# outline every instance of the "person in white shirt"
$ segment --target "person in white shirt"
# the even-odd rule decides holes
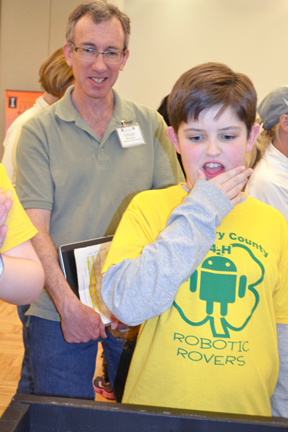
[[[55,102],[64,95],[66,88],[72,84],[74,79],[72,68],[67,65],[64,55],[63,48],[61,47],[53,52],[42,64],[39,70],[39,80],[41,87],[45,93],[36,100],[34,106],[22,113],[11,125],[8,130],[3,143],[4,151],[2,162],[11,181],[14,187],[16,182],[16,151],[17,145],[21,132],[23,124],[29,119],[37,113]]]
[[[282,86],[269,93],[263,100],[258,108],[258,113],[261,119],[263,130],[259,136],[256,145],[258,149],[258,153],[263,154],[256,166],[253,173],[246,186],[245,191],[247,194],[278,209],[285,217],[288,222],[288,86]]]

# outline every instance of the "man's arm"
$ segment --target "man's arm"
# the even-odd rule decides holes
[[[278,347],[280,366],[279,371],[279,375],[277,384],[271,399],[272,416],[288,417],[288,324],[277,324]]]
[[[57,251],[49,234],[51,212],[49,210],[37,209],[27,209],[26,211],[33,224],[38,230],[38,234],[32,239],[32,243],[43,265],[45,274],[45,286],[55,305],[61,317],[61,326],[65,340],[69,343],[79,343],[106,337],[105,329],[100,317],[93,309],[82,304],[73,292],[66,280],[59,265],[58,256]]]
[[[137,247],[140,256],[132,259],[124,259],[116,264],[112,264],[103,275],[101,290],[103,300],[110,311],[121,321],[129,325],[137,325],[148,319],[158,316],[170,308],[180,286],[191,276],[203,259],[215,241],[216,233],[216,227],[220,225],[222,219],[233,207],[231,199],[235,205],[240,198],[238,193],[244,185],[243,180],[246,175],[242,170],[239,178],[235,180],[235,174],[240,172],[235,169],[219,176],[217,187],[206,181],[197,182],[192,191],[184,200],[182,204],[174,209],[169,218],[166,227],[152,244],[145,236],[145,227],[138,225],[137,216],[128,209],[123,218],[114,237],[114,241],[120,252],[123,247],[130,251]],[[112,243],[108,257],[108,263],[114,247]],[[229,191],[225,188],[230,181]],[[142,219],[146,220],[145,214]],[[224,193],[220,192],[219,187]]]

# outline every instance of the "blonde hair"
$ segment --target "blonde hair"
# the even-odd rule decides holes
[[[278,123],[271,127],[270,129],[264,130],[260,133],[251,152],[246,155],[246,167],[250,167],[255,168],[257,164],[263,155],[265,151],[269,144],[273,141],[275,137],[279,137],[279,130],[280,124],[278,121]],[[261,118],[256,120],[260,123],[261,122]]]
[[[39,70],[39,81],[43,90],[48,93],[56,97],[60,98],[63,94],[64,90],[70,85],[74,79],[72,68],[67,65],[64,55],[63,48],[60,48],[56,50],[44,61]]]

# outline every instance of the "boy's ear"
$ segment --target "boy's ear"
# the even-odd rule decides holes
[[[251,128],[251,129],[248,140],[247,139],[246,153],[250,153],[253,148],[255,142],[259,134],[261,127],[258,123],[254,123]]]
[[[177,136],[175,132],[173,127],[171,126],[169,126],[166,130],[166,134],[172,143],[176,150],[176,152],[180,154],[180,149]]]
[[[288,115],[284,114],[280,116],[280,120],[279,120],[281,128],[287,133],[288,133]]]

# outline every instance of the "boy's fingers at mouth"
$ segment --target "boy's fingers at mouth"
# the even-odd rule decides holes
[[[224,183],[230,180],[235,181],[233,182],[238,183],[249,177],[252,173],[253,172],[252,168],[247,168],[246,170],[244,166],[240,166],[229,170],[222,174],[221,173],[221,177],[223,174],[223,183]],[[220,174],[219,177],[220,179]]]
[[[226,189],[227,190],[232,189],[232,190],[236,187],[241,190],[245,185],[246,184],[249,177],[252,173],[254,171],[250,168],[243,171],[243,172],[237,175],[230,177],[232,178],[227,179],[227,181],[222,184]]]
[[[198,180],[206,180],[206,175],[203,170],[199,169],[197,169]]]

